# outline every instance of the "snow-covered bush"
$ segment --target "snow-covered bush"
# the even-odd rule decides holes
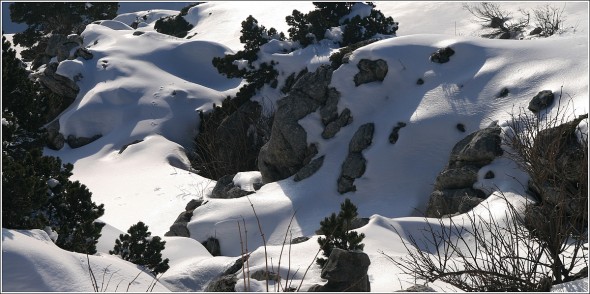
[[[150,237],[152,233],[148,231],[148,226],[141,221],[136,224],[131,226],[125,235],[120,234],[119,238],[115,240],[115,245],[113,250],[109,251],[109,254],[118,255],[123,259],[142,266],[151,271],[154,276],[165,272],[169,269],[168,258],[162,260],[162,251],[165,247],[165,241],[161,241],[159,236]]]

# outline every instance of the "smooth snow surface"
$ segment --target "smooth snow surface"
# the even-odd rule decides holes
[[[414,285],[414,277],[404,275],[381,252],[397,258],[407,255],[400,239],[419,234],[429,222],[438,225],[438,220],[422,218],[436,177],[446,164],[452,147],[467,135],[496,121],[507,132],[510,114],[526,108],[531,98],[543,89],[560,93],[569,119],[588,112],[588,3],[568,2],[564,9],[567,20],[565,33],[544,39],[496,40],[479,38],[481,26],[456,2],[375,2],[376,8],[400,23],[397,35],[360,48],[334,73],[331,85],[342,94],[337,109],[350,108],[354,120],[329,141],[320,137],[323,129],[319,113],[313,113],[298,122],[307,130],[307,143],[318,143],[318,156],[326,156],[320,171],[298,183],[291,178],[268,184],[247,197],[232,199],[209,199],[216,182],[193,173],[188,158],[199,124],[198,110],[207,111],[238,91],[244,81],[220,76],[210,60],[241,50],[240,23],[252,14],[260,25],[287,33],[285,18],[295,8],[305,13],[313,9],[312,2],[206,2],[190,9],[184,19],[195,26],[184,39],[157,33],[153,28],[157,18],[179,14],[174,10],[154,10],[123,14],[112,20],[88,25],[82,34],[85,46],[95,55],[91,60],[75,59],[59,63],[58,74],[78,80],[79,93],[74,103],[59,116],[60,132],[66,137],[102,137],[84,147],[44,151],[74,165],[72,180],[78,180],[88,186],[95,202],[105,204],[103,235],[99,241],[97,255],[89,256],[95,275],[101,276],[108,265],[107,275],[115,272],[107,291],[122,281],[117,291],[124,291],[140,269],[108,253],[119,235],[140,220],[147,224],[153,235],[163,236],[191,199],[205,199],[207,203],[195,209],[188,227],[191,237],[162,237],[167,243],[163,255],[170,260],[170,266],[153,291],[203,291],[209,282],[231,266],[245,250],[252,253],[249,260],[250,274],[266,267],[265,258],[284,277],[289,276],[293,286],[305,291],[312,285],[325,283],[314,260],[319,247],[315,233],[321,220],[337,210],[346,197],[358,207],[359,217],[370,218],[369,224],[357,230],[366,234],[364,251],[370,256],[369,278],[372,292],[392,292]],[[85,256],[57,249],[43,230],[19,231],[2,229],[3,291],[92,291]],[[259,62],[275,60],[280,82],[276,90],[266,86],[252,99],[262,103],[267,113],[275,109],[285,77],[305,69],[312,71],[329,62],[329,56],[338,49],[328,41],[290,53],[295,43],[272,41],[260,48]],[[481,169],[475,186],[492,195],[473,210],[478,213],[490,212],[500,219],[506,208],[503,197],[517,205],[527,197],[522,185],[529,177],[505,155]],[[358,191],[339,195],[336,182],[352,136],[363,123],[376,124],[372,145],[362,152],[368,164],[364,176],[354,181]],[[353,79],[360,59],[384,59],[389,67],[384,81],[355,86]],[[235,185],[252,192],[260,179],[260,172],[244,170],[232,179]],[[456,51],[447,64],[430,63],[429,54],[448,45]],[[222,256],[213,257],[201,243],[211,237],[219,239]],[[555,287],[555,291],[588,291],[588,280]],[[128,291],[145,291],[152,281],[148,275],[141,274]],[[517,9],[536,7],[542,3],[511,3],[500,4],[517,15]],[[387,138],[398,122],[406,123],[394,145]],[[459,291],[446,283],[436,282],[428,285],[442,292]],[[251,280],[250,291],[266,291],[266,283]],[[305,235],[310,240],[290,246],[288,240]],[[244,291],[243,271],[239,270],[236,290]],[[128,25],[139,18],[138,35]],[[507,97],[497,97],[502,88],[509,88]],[[486,171],[494,171],[496,178],[484,179]],[[337,38],[342,33],[334,29],[326,34]],[[465,125],[466,132],[457,131],[457,123]],[[459,223],[466,217],[460,214],[452,219]],[[259,224],[268,246],[264,249]],[[366,13],[361,6],[354,15]],[[270,290],[281,288],[271,283]],[[415,84],[420,77],[425,84]],[[550,113],[558,111],[555,103]]]

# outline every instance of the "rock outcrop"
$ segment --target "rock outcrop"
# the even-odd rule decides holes
[[[370,263],[370,259],[366,253],[357,251],[348,251],[338,248],[334,248],[330,255],[326,264],[322,270],[320,278],[329,280],[325,285],[315,285],[310,288],[308,292],[340,292],[344,291],[351,292],[370,292],[370,285],[367,273]]]
[[[45,128],[47,131],[47,146],[51,149],[55,150],[59,150],[64,147],[65,141],[65,137],[60,132],[60,126],[59,119],[55,119],[54,121],[48,124]]]
[[[75,99],[80,89],[75,82],[69,79],[68,77],[62,76],[56,73],[58,63],[51,63],[47,65],[44,71],[36,75],[36,77],[41,84],[46,87],[52,92],[58,95],[68,99]]]
[[[302,75],[295,83],[287,96],[278,101],[270,139],[260,150],[258,158],[258,165],[264,184],[284,179],[293,175],[310,162],[317,153],[317,148],[312,144],[308,144],[306,131],[297,121],[325,106],[329,96],[337,94],[327,86],[331,83],[332,69],[326,65],[318,68],[315,72]],[[326,117],[333,117],[333,111],[326,110]],[[336,99],[332,96],[331,100]]]
[[[210,198],[221,198],[225,199],[238,198],[248,195],[253,194],[253,191],[245,191],[240,188],[234,184],[233,180],[236,174],[233,174],[224,176],[218,180],[214,188],[213,188]]]
[[[469,135],[456,144],[452,150],[449,162],[445,168],[437,177],[434,187],[434,191],[431,195],[426,212],[426,217],[442,217],[459,213],[467,212],[480,203],[487,195],[482,191],[473,188],[473,184],[478,180],[478,172],[480,168],[490,163],[498,156],[503,154],[501,147],[500,127],[495,122],[487,128],[475,132]]]
[[[356,187],[354,184],[354,180],[361,177],[364,173],[366,168],[366,160],[361,152],[372,144],[374,129],[374,123],[368,123],[359,127],[353,136],[349,144],[349,152],[347,157],[343,163],[341,168],[341,172],[337,182],[338,186],[338,192],[342,194],[353,191],[356,191]]]

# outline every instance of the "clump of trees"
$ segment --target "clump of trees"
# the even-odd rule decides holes
[[[23,32],[15,34],[13,39],[15,44],[26,48],[21,53],[23,60],[28,62],[45,53],[49,36],[53,34],[61,34],[65,35],[74,34],[80,34],[88,24],[96,20],[112,19],[116,17],[119,6],[118,2],[15,2],[9,5],[11,22],[27,24],[28,28]]]
[[[170,16],[161,18],[156,21],[154,28],[157,32],[173,36],[180,38],[184,38],[193,27],[193,25],[187,22],[184,17],[188,14],[188,10],[192,7],[199,5],[201,3],[193,3],[181,9],[180,13],[175,16]]]
[[[144,267],[150,270],[154,276],[165,272],[169,269],[168,258],[162,260],[162,256],[161,252],[165,247],[165,242],[158,236],[151,237],[151,232],[148,231],[148,226],[141,221],[136,224],[131,226],[125,235],[120,234],[119,238],[115,240],[115,245],[113,250],[108,252],[113,255],[118,255],[123,259]]]
[[[351,231],[353,220],[358,216],[357,207],[347,198],[341,205],[339,214],[333,213],[320,222],[320,230],[324,233],[325,237],[319,237],[318,242],[325,258],[317,258],[316,262],[320,267],[324,267],[333,249],[338,248],[345,250],[363,250],[365,244],[361,243],[365,236],[363,233],[359,234],[355,231]]]
[[[2,96],[3,100],[2,119],[2,188],[3,192],[2,203],[3,208],[2,219],[3,227],[14,229],[44,229],[48,227],[59,235],[54,243],[67,250],[92,254],[96,252],[96,244],[104,224],[95,221],[104,213],[104,206],[95,204],[91,199],[91,193],[85,186],[77,181],[73,182],[69,180],[73,166],[69,164],[63,164],[59,158],[42,156],[46,133],[40,128],[57,113],[48,110],[56,97],[50,94],[28,78],[28,73],[23,67],[15,52],[3,35],[2,54],[3,71],[2,80]]]

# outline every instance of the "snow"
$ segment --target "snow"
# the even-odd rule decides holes
[[[316,112],[299,121],[308,133],[308,143],[318,143],[318,156],[326,156],[321,170],[299,183],[290,178],[265,185],[253,194],[237,199],[209,199],[216,182],[193,173],[188,159],[199,124],[198,110],[207,111],[239,90],[242,79],[226,79],[212,66],[211,59],[241,50],[240,23],[250,14],[262,25],[287,33],[285,18],[294,8],[304,13],[314,8],[311,2],[238,2],[208,2],[191,8],[184,19],[195,26],[184,39],[158,34],[153,27],[158,18],[179,13],[163,9],[128,13],[87,26],[83,33],[84,44],[95,57],[90,60],[77,59],[60,62],[57,73],[77,81],[80,91],[73,104],[59,116],[61,134],[85,137],[102,136],[86,146],[73,149],[67,146],[58,151],[45,149],[43,154],[56,156],[74,164],[72,180],[78,180],[90,188],[95,202],[105,204],[105,214],[98,220],[106,224],[90,262],[97,279],[113,274],[108,290],[125,291],[129,282],[140,272],[139,267],[108,254],[117,238],[139,220],[147,224],[152,235],[163,236],[192,198],[209,201],[195,210],[187,226],[192,237],[162,237],[167,244],[162,256],[170,259],[170,268],[155,285],[154,291],[203,291],[209,282],[235,262],[248,247],[250,272],[265,268],[266,258],[282,276],[293,275],[292,285],[304,291],[314,284],[324,284],[314,260],[319,248],[315,232],[323,218],[339,210],[340,203],[347,197],[357,206],[360,217],[370,218],[369,224],[357,230],[366,235],[364,252],[370,256],[369,278],[373,292],[392,292],[412,286],[415,282],[384,256],[401,257],[407,253],[400,240],[425,228],[429,220],[422,217],[436,177],[448,161],[452,146],[467,135],[496,121],[506,133],[510,131],[508,122],[513,111],[527,106],[531,98],[541,90],[563,91],[570,116],[588,113],[588,4],[569,1],[565,7],[568,29],[564,34],[545,39],[519,40],[492,40],[479,38],[480,27],[458,2],[374,2],[377,8],[401,24],[396,37],[375,42],[352,53],[348,62],[333,72],[332,86],[342,94],[337,110],[351,109],[353,122],[328,141],[322,138],[321,116]],[[60,250],[43,230],[2,230],[2,285],[4,291],[92,291],[85,255]],[[329,56],[338,49],[328,40],[297,51],[297,44],[272,40],[263,46],[254,65],[275,60],[280,83],[276,90],[265,86],[253,100],[262,102],[267,112],[276,108],[276,101],[284,95],[279,90],[287,76],[307,68],[310,72],[329,62]],[[506,155],[480,169],[475,187],[492,195],[473,210],[484,215],[488,208],[500,218],[507,207],[502,196],[517,205],[527,198],[523,186],[529,177]],[[335,185],[352,136],[364,123],[376,123],[373,144],[362,152],[368,163],[365,174],[354,182],[358,191],[340,195]],[[385,59],[389,69],[384,81],[355,86],[353,80],[359,60],[364,59]],[[233,177],[234,184],[247,191],[254,191],[254,184],[262,181],[259,171],[243,171]],[[441,64],[429,62],[430,53],[449,45],[456,51],[449,63]],[[555,292],[588,291],[588,279],[554,287]],[[223,256],[212,256],[200,243],[213,236],[219,240]],[[128,291],[145,291],[154,278],[143,272]],[[398,122],[407,123],[392,146],[387,137]],[[516,13],[518,7],[535,8],[539,3],[509,3],[501,4]],[[437,281],[428,285],[445,293],[459,290]],[[135,37],[129,25],[137,19],[144,34]],[[250,291],[266,291],[265,283],[252,280]],[[310,240],[290,246],[288,240],[305,235]],[[235,290],[246,291],[241,270]],[[336,41],[343,33],[335,28],[326,34]],[[368,13],[359,4],[352,16]],[[511,91],[506,97],[497,98],[504,86]],[[456,131],[457,122],[465,125],[466,133]],[[497,176],[491,180],[483,177],[489,170]],[[453,220],[459,223],[466,216],[458,215]],[[266,240],[266,254],[260,228]],[[415,84],[420,77],[424,85]]]

